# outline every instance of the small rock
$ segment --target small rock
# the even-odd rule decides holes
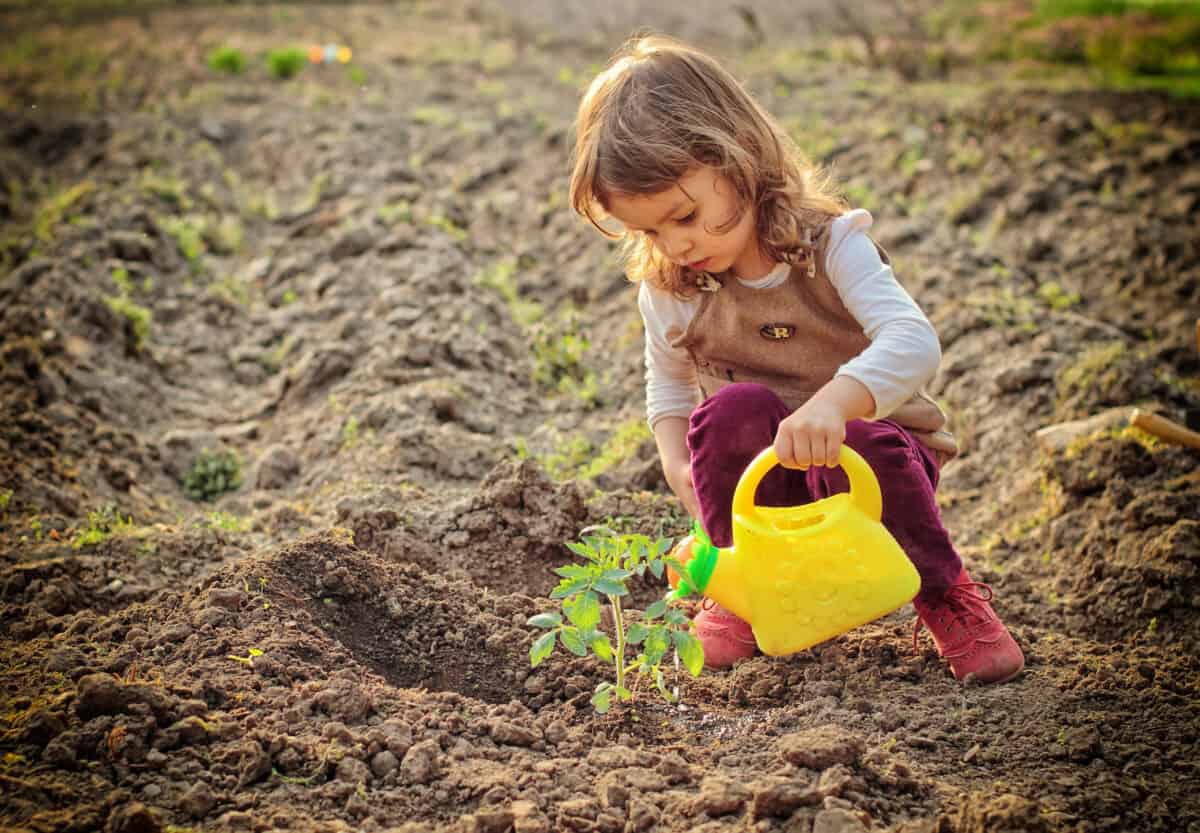
[[[116,808],[109,817],[105,829],[107,833],[161,833],[163,827],[157,816],[150,811],[145,805],[139,802],[134,802]]]
[[[254,480],[256,488],[263,489],[279,489],[285,487],[299,475],[301,467],[299,458],[291,448],[280,444],[275,444],[266,449],[258,461]]]
[[[197,613],[195,617],[195,623],[197,627],[215,626],[219,625],[228,619],[230,615],[229,611],[221,608],[213,607],[206,607]]]
[[[752,810],[754,818],[759,819],[770,817],[787,817],[801,806],[820,806],[822,798],[813,786],[806,782],[782,777],[770,777],[757,787],[753,797]]]
[[[238,611],[248,598],[242,590],[235,588],[218,588],[214,587],[208,591],[207,601],[209,606],[234,611]]]
[[[865,833],[868,829],[858,815],[852,811],[839,808],[822,810],[816,815],[812,829],[813,833]]]
[[[429,783],[437,777],[439,768],[439,761],[441,753],[438,744],[432,740],[426,740],[415,744],[407,751],[401,763],[401,772],[410,783],[423,784]]]
[[[120,710],[123,704],[122,684],[115,678],[108,674],[99,673],[86,675],[79,681],[75,706],[76,713],[84,721],[100,715],[114,714]]]
[[[330,257],[334,260],[340,260],[361,255],[370,250],[375,244],[377,240],[376,234],[369,227],[361,226],[349,231],[334,244],[330,252]]]
[[[509,809],[496,809],[494,810],[480,810],[472,815],[464,817],[463,829],[469,833],[506,833],[513,827],[514,815]]]
[[[853,764],[866,747],[861,737],[835,726],[821,726],[803,731],[786,735],[777,742],[777,750],[783,759],[795,765],[818,770],[827,768],[836,764]]]
[[[193,632],[193,628],[185,622],[180,622],[164,627],[160,632],[158,638],[159,644],[180,644],[186,640]]]
[[[716,817],[740,812],[750,795],[749,790],[741,784],[720,776],[708,776],[702,781],[699,792],[696,797],[696,809],[712,817]]]
[[[1101,737],[1098,730],[1093,727],[1076,727],[1068,730],[1065,737],[1067,752],[1071,760],[1082,763],[1086,762],[1099,755],[1101,750]]]
[[[371,770],[364,762],[354,757],[346,756],[339,761],[336,770],[336,779],[354,784],[366,783],[370,781]]]
[[[168,733],[176,734],[182,744],[189,745],[203,743],[211,740],[210,728],[208,724],[198,716],[188,716],[178,721],[169,728]]]
[[[383,778],[398,768],[399,762],[397,756],[388,750],[383,750],[375,755],[372,759],[370,766],[373,773],[379,778]]]
[[[542,738],[542,734],[535,725],[527,726],[522,726],[509,721],[495,720],[489,726],[490,736],[498,743],[523,747],[530,747]]]
[[[1047,381],[1052,378],[1051,369],[1053,365],[1053,358],[1045,355],[1035,355],[1006,368],[997,373],[993,378],[993,383],[997,390],[1004,393],[1018,392],[1035,384]]]
[[[203,782],[197,782],[184,793],[179,802],[179,809],[184,813],[194,819],[200,819],[207,815],[217,803],[216,797],[209,786]]]

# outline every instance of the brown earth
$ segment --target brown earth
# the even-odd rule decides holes
[[[1195,320],[1200,309],[1200,105],[959,67],[948,79],[914,82],[850,61],[783,3],[761,7],[756,31],[726,6],[703,2],[648,18],[621,4],[496,8],[487,4],[193,10],[30,30],[10,16],[0,166],[6,180],[0,400],[3,404],[0,561],[3,826],[20,831],[299,830],[614,831],[1199,831],[1200,480],[1196,453],[1119,427],[1086,435],[1058,453],[1038,447],[1037,428],[1135,404],[1184,422],[1200,408]],[[581,86],[623,35],[642,22],[698,39],[727,60],[814,155],[831,164],[853,201],[872,210],[901,277],[939,327],[946,356],[934,389],[952,413],[966,452],[943,473],[943,509],[975,577],[989,583],[1029,662],[1022,678],[995,688],[954,682],[927,641],[912,649],[910,608],[791,658],[755,658],[728,672],[678,677],[681,706],[647,697],[597,716],[587,701],[608,667],[559,654],[531,671],[529,616],[547,608],[566,541],[599,520],[651,534],[685,531],[641,423],[640,333],[635,306],[611,248],[564,209],[569,125]],[[359,77],[340,67],[310,67],[287,83],[269,79],[258,57],[270,47],[334,40],[353,44]],[[244,485],[211,504],[188,501],[179,480],[204,448],[238,452]],[[215,74],[204,59],[221,42],[253,56],[244,76]],[[149,331],[138,334],[130,303],[152,312]],[[634,603],[647,604],[661,589],[641,585]],[[90,58],[62,65],[70,48]]]

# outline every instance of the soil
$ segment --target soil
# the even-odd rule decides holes
[[[0,655],[0,823],[12,831],[356,830],[551,831],[1200,831],[1200,453],[1115,425],[1051,450],[1034,439],[1037,429],[1135,405],[1193,425],[1200,402],[1196,320],[1200,305],[1200,104],[957,67],[948,78],[905,80],[892,69],[842,59],[789,6],[763,6],[756,29],[725,4],[701,2],[680,13],[639,16],[629,4],[222,7],[38,26],[45,43],[86,43],[96,77],[57,79],[52,46],[6,70],[0,168],[6,178],[7,274],[1,281]],[[609,667],[560,652],[531,670],[529,616],[546,609],[569,540],[599,521],[653,535],[687,530],[643,432],[640,322],[613,248],[564,207],[570,123],[582,85],[635,24],[664,26],[717,52],[873,216],[899,276],[939,327],[945,358],[932,390],[948,407],[965,452],[944,470],[939,499],[966,561],[1027,653],[1023,676],[999,687],[955,682],[926,636],[913,647],[911,607],[791,658],[753,658],[726,672],[670,673],[682,703],[667,705],[651,690],[601,716],[587,702]],[[288,82],[269,78],[259,56],[281,44],[350,43],[354,68],[310,65]],[[236,452],[242,484],[208,503],[189,499],[182,482],[202,450]],[[224,42],[253,57],[242,76],[208,68],[208,52]],[[648,581],[634,588],[635,608],[663,592]],[[140,333],[134,304],[152,316]]]

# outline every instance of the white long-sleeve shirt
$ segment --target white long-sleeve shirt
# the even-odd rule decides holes
[[[942,358],[937,333],[916,303],[896,280],[890,266],[883,262],[867,231],[873,223],[870,213],[859,208],[842,214],[832,222],[825,266],[828,276],[849,313],[858,321],[871,344],[858,355],[841,366],[836,374],[854,378],[869,390],[877,404],[873,419],[885,418],[932,379]],[[687,417],[700,401],[694,364],[686,349],[671,347],[666,333],[683,334],[700,306],[700,292],[685,301],[642,282],[637,302],[644,322],[647,416],[651,427],[664,416]],[[745,286],[762,290],[778,285],[788,278],[790,265],[780,264],[763,278],[740,281]]]

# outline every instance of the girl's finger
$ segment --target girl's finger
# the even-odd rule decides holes
[[[826,437],[822,434],[818,433],[813,435],[811,439],[812,457],[812,465],[817,466],[824,466],[826,463]]]
[[[802,469],[806,469],[812,465],[813,458],[813,454],[810,437],[806,435],[801,435],[793,438],[794,448],[794,462],[796,467]]]
[[[826,446],[826,465],[831,468],[840,465],[840,450],[844,440],[835,435],[828,438]]]

